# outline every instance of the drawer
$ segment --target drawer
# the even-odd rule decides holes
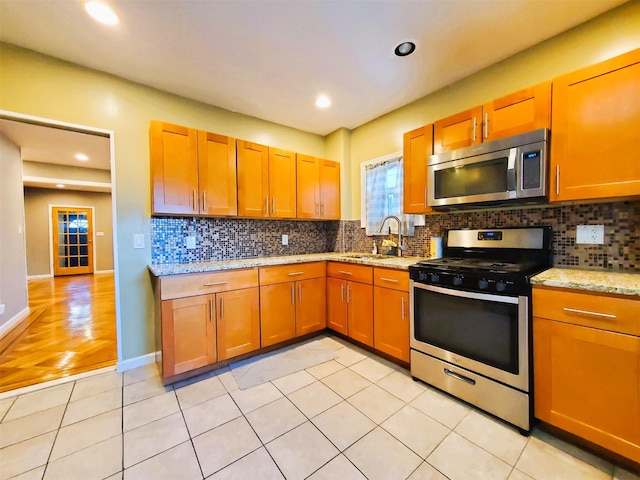
[[[630,298],[624,298],[594,293],[585,293],[574,290],[537,287],[533,287],[533,316],[543,318],[610,331],[640,336],[640,299]]]
[[[372,284],[373,278],[373,267],[339,262],[329,262],[327,265],[327,276],[353,281],[361,283]]]
[[[398,290],[405,292],[409,292],[409,275],[408,271],[395,269],[381,268],[375,267],[373,273],[374,281],[374,285],[387,288]]]
[[[215,272],[165,276],[160,277],[161,295],[161,300],[166,300],[184,297],[228,291],[254,287],[258,286],[258,271],[255,269],[244,269]]]
[[[300,263],[263,267],[259,268],[260,285],[267,285],[314,278],[326,277],[326,262],[311,262],[309,263]]]

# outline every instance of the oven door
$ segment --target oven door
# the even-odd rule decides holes
[[[411,348],[526,392],[530,390],[529,363],[529,300],[527,296],[507,296],[470,292],[422,284],[412,281],[410,305],[411,325]]]

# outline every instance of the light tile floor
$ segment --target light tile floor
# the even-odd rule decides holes
[[[517,430],[411,378],[407,371],[331,336],[321,340],[335,349],[337,359],[246,390],[240,390],[228,368],[168,387],[162,387],[154,365],[122,373],[108,372],[0,401],[0,479],[128,480],[163,479],[308,479],[435,480],[439,479],[582,480],[640,480],[639,474],[625,470],[536,429],[530,437],[521,436]]]

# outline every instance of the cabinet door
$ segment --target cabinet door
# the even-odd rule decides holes
[[[241,140],[237,140],[237,165],[238,187],[238,216],[251,217],[267,217],[270,210],[267,206],[269,191],[269,179],[268,172],[269,164],[268,147],[266,146]]]
[[[321,159],[319,164],[320,172],[319,176],[320,194],[320,214],[321,218],[329,220],[339,220],[341,215],[340,182],[340,163]]]
[[[534,363],[535,417],[570,432],[640,463],[640,338],[633,336],[563,323],[534,317]]]
[[[347,335],[351,338],[369,346],[373,346],[373,287],[369,284],[363,284],[355,282],[347,282],[348,321]]]
[[[320,218],[320,193],[319,189],[320,183],[320,177],[319,158],[301,154],[297,154],[297,218],[315,219]]]
[[[327,323],[329,328],[337,332],[347,335],[347,311],[346,292],[347,282],[338,278],[328,277],[327,280]]]
[[[327,319],[326,306],[327,302],[326,289],[326,278],[320,278],[305,280],[296,282],[296,336],[303,335],[312,332],[324,329],[327,325]]]
[[[200,195],[200,213],[207,215],[237,215],[236,151],[235,139],[217,134],[199,131],[198,138],[199,191]]]
[[[269,213],[269,217],[282,218],[296,218],[296,160],[295,153],[270,147],[269,150],[269,194],[270,198]]]
[[[553,80],[552,132],[553,136],[551,144],[551,201],[558,201],[624,197],[640,195],[640,49]]]
[[[165,301],[162,302],[162,355],[163,377],[168,377],[211,364],[216,362],[216,322],[213,304],[215,297],[211,295],[202,295],[198,296]]]
[[[404,203],[403,205],[404,213],[409,213],[418,214],[433,211],[427,204],[427,170],[428,158],[433,152],[433,125],[430,124],[404,134],[403,148],[404,164]]]
[[[217,321],[218,356],[219,361],[227,359],[256,350],[260,348],[260,326],[259,293],[258,287],[220,293],[216,295]]]
[[[295,337],[295,286],[294,281],[280,284],[260,286],[261,347],[266,347]]]
[[[152,120],[150,130],[150,141],[152,210],[154,214],[199,214],[198,195],[198,169],[197,130]]]
[[[551,82],[545,82],[486,103],[483,108],[483,141],[491,141],[543,128],[550,128],[551,92]]]
[[[375,286],[374,291],[374,348],[390,355],[405,362],[409,363],[409,338],[410,334],[409,323],[408,300],[409,294],[398,290],[393,290]]]
[[[465,111],[437,121],[434,124],[434,152],[435,154],[481,143],[482,113],[482,105],[473,109]]]

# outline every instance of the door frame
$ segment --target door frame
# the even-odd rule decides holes
[[[117,365],[122,362],[122,335],[121,312],[120,295],[118,241],[117,228],[116,189],[116,175],[114,130],[110,130],[77,124],[5,110],[0,110],[0,118],[21,122],[34,124],[56,128],[60,128],[77,132],[102,136],[109,139],[111,175],[111,181],[112,239],[115,295],[115,311],[116,331]],[[24,236],[25,246],[26,253],[26,236]],[[26,254],[24,259],[26,271]],[[25,275],[25,284],[28,281]],[[23,225],[25,220],[23,217]]]
[[[54,271],[55,263],[55,254],[54,249],[53,234],[55,226],[53,224],[53,208],[67,208],[91,210],[91,247],[92,263],[91,274],[95,274],[97,261],[96,256],[97,252],[95,246],[96,242],[95,231],[95,208],[92,206],[58,204],[57,204],[48,204],[49,212],[49,241],[50,263],[50,272],[52,277],[55,277],[55,269]]]

